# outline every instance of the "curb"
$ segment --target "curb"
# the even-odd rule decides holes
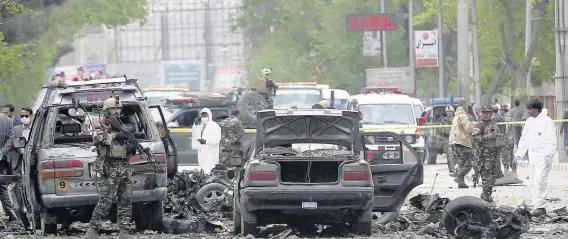
[[[553,162],[551,168],[551,170],[556,171],[568,171],[568,163],[557,163]],[[517,163],[518,167],[528,168],[528,161],[525,161],[523,160]]]

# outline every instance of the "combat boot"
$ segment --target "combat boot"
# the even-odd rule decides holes
[[[100,237],[98,231],[98,230],[93,227],[89,227],[89,228],[83,238],[84,239],[99,239]]]
[[[134,237],[130,236],[128,230],[124,229],[120,229],[119,237],[117,238],[122,239],[134,239]]]
[[[546,209],[544,208],[537,208],[532,214],[533,217],[538,217],[542,216],[546,214]]]
[[[469,186],[465,184],[465,183],[464,179],[465,175],[459,174],[458,173],[454,179],[454,182],[458,183],[458,188],[469,188]]]

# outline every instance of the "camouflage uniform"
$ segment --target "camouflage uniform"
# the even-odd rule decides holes
[[[517,170],[517,165],[512,164],[514,149],[514,145],[515,137],[514,127],[511,123],[505,126],[504,136],[503,139],[505,143],[501,151],[500,159],[501,158],[505,173],[509,173],[509,168],[511,168],[515,174]],[[511,112],[507,112],[504,116],[505,116],[505,122],[512,122],[512,117]]]
[[[444,150],[446,154],[448,167],[450,173],[454,173],[455,171],[455,166],[456,162],[455,159],[454,152],[450,144],[447,142],[449,137],[451,128],[447,127],[448,128],[442,128],[438,131],[444,142]],[[442,117],[440,124],[443,125],[450,125],[450,127],[452,123],[453,117],[444,117],[443,119]]]
[[[494,120],[484,121],[483,120],[477,123],[476,128],[480,131],[475,135],[474,140],[479,144],[479,160],[478,165],[481,172],[482,186],[483,190],[480,198],[488,202],[493,202],[492,196],[492,192],[496,177],[497,166],[498,148],[497,138],[498,138],[500,134],[499,126],[497,124]],[[495,135],[489,135],[492,131]]]
[[[221,147],[220,157],[223,165],[229,166],[230,158],[236,156],[242,156],[242,152],[241,139],[244,133],[243,123],[234,115],[220,122],[221,132]]]
[[[84,238],[99,238],[98,232],[101,228],[102,221],[108,216],[115,197],[117,204],[117,220],[120,230],[120,238],[132,238],[128,234],[127,230],[130,224],[132,213],[132,184],[131,175],[132,173],[129,158],[135,154],[135,148],[127,144],[124,135],[110,126],[108,119],[115,116],[111,116],[105,113],[105,118],[95,126],[93,133],[93,141],[97,149],[98,157],[95,165],[98,174],[97,183],[99,194],[99,199],[94,209],[90,223],[90,227]],[[118,102],[115,107],[122,107]],[[112,100],[115,98],[108,98]]]

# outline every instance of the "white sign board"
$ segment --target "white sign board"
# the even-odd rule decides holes
[[[438,31],[414,31],[415,49],[415,67],[439,67],[438,56]]]
[[[411,78],[410,69],[407,67],[403,67],[399,68],[382,68],[366,69],[366,87],[395,87],[399,88],[402,92],[407,93],[411,93],[416,92],[415,90],[416,88],[414,79]]]
[[[381,36],[379,31],[365,31],[363,35],[363,56],[381,56]]]

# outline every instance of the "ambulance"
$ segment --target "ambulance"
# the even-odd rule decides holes
[[[395,149],[395,143],[392,138],[381,138],[380,133],[386,131],[397,133],[417,152],[418,159],[413,159],[422,161],[424,156],[424,140],[417,126],[424,124],[424,119],[415,113],[413,98],[404,94],[387,91],[383,88],[371,87],[366,87],[363,94],[353,95],[347,104],[347,110],[359,110],[362,114],[361,125],[362,131],[364,132],[366,144],[370,149],[377,164],[396,163],[403,164],[405,159]],[[378,135],[373,135],[374,131]]]
[[[317,82],[280,82],[276,83],[278,87],[275,97],[273,99],[275,109],[286,109],[291,107],[304,108],[309,108],[323,100],[327,100],[337,109],[345,109],[348,100],[351,97],[347,91],[340,89],[332,89],[328,84],[317,84]],[[331,102],[332,98],[334,102]]]

